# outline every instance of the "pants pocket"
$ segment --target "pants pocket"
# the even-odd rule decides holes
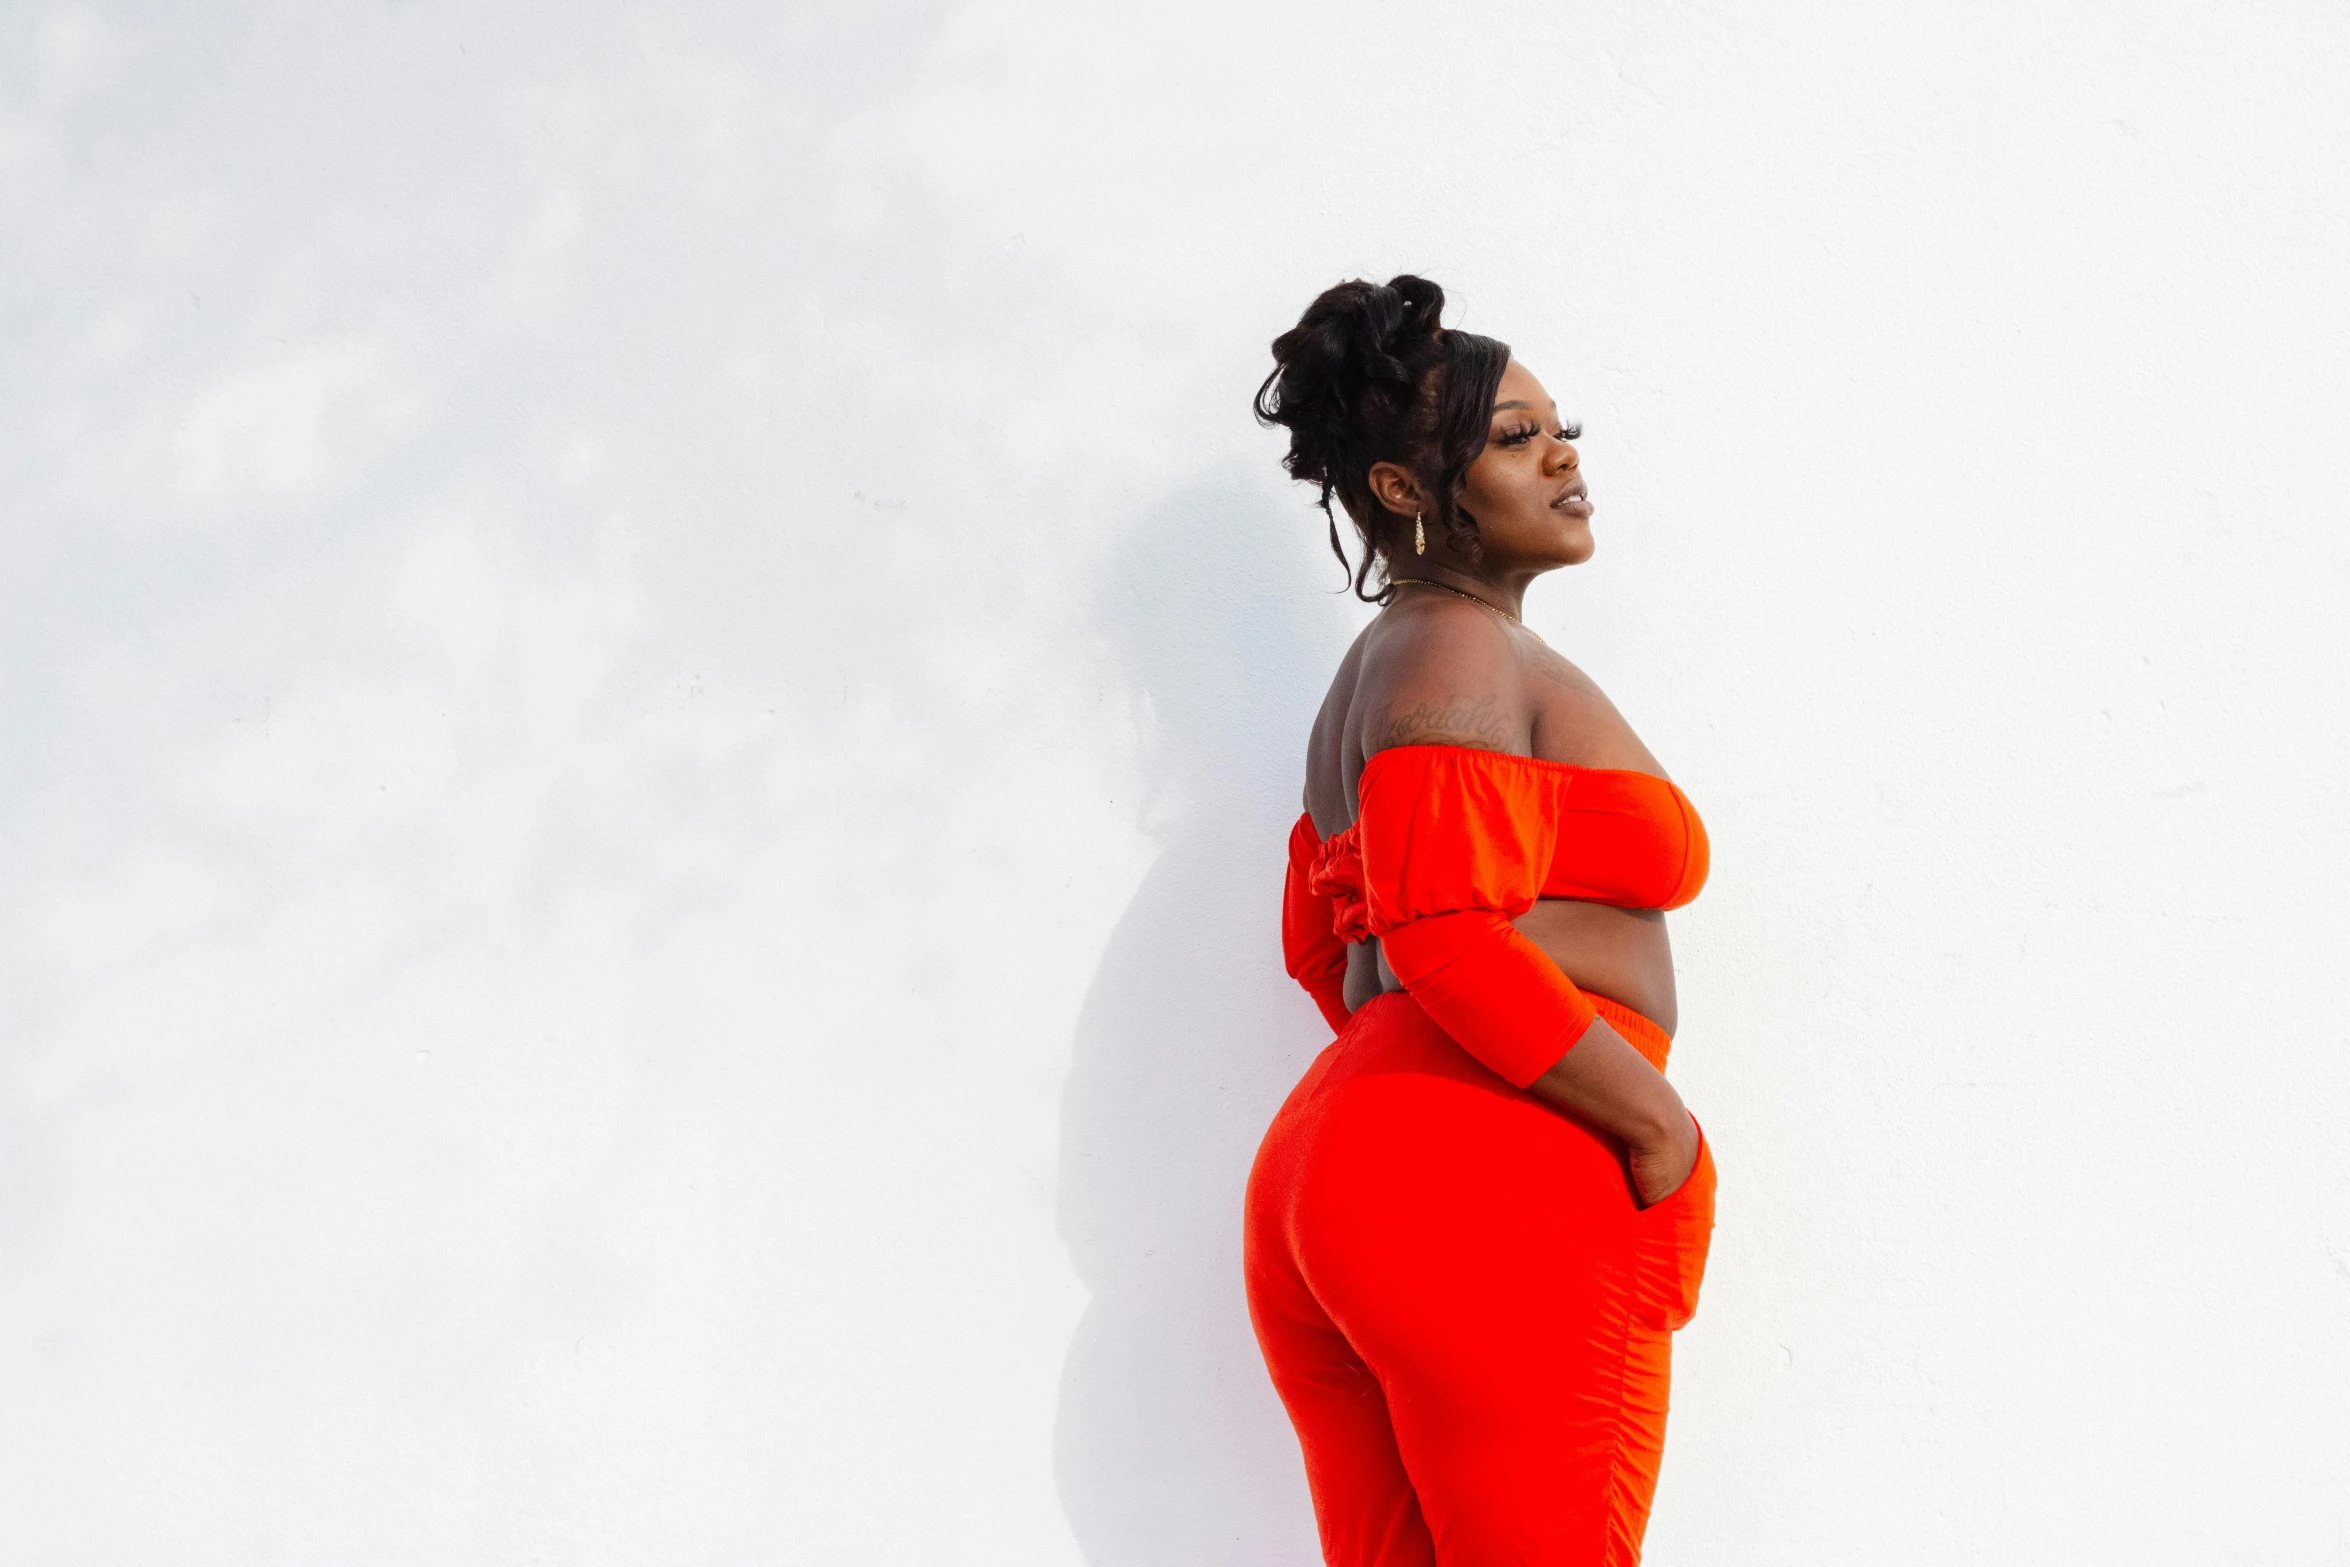
[[[1716,1170],[1701,1126],[1698,1158],[1687,1180],[1667,1198],[1636,1215],[1634,1316],[1645,1327],[1676,1332],[1693,1317],[1708,1256],[1715,1209]]]

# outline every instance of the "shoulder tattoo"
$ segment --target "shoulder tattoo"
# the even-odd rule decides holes
[[[1423,744],[1459,744],[1484,749],[1505,749],[1512,728],[1496,697],[1488,694],[1474,698],[1453,697],[1437,702],[1422,702],[1397,713],[1388,723],[1381,747]]]

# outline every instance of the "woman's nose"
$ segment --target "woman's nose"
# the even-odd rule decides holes
[[[1574,445],[1563,437],[1553,439],[1548,468],[1550,472],[1562,472],[1579,466],[1579,454]]]

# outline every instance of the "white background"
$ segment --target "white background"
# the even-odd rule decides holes
[[[1530,621],[1601,680],[1708,818],[1714,880],[1673,926],[1684,985],[1675,1075],[1718,1146],[1724,1190],[1704,1310],[1683,1336],[1651,1561],[1733,1563],[2350,1563],[2350,1196],[2344,674],[2350,559],[2350,14],[2337,5],[1596,7],[1243,4],[76,6],[0,9],[0,1561],[1286,1565],[1314,1559],[1299,1461],[1244,1322],[1237,1197],[1261,1127],[1327,1031],[1278,967],[1275,901],[1309,716],[1362,610],[1247,407],[1273,335],[1336,279],[1423,271],[1583,418],[1601,553],[1534,591]]]

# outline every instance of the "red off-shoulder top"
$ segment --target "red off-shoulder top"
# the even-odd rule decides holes
[[[1385,749],[1368,758],[1359,780],[1357,820],[1324,842],[1304,813],[1291,831],[1282,923],[1285,964],[1337,1030],[1349,1016],[1342,996],[1348,942],[1377,937],[1390,968],[1434,1021],[1499,1075],[1522,1088],[1542,1075],[1577,1041],[1597,1013],[1591,1000],[1510,922],[1541,897],[1575,898],[1641,909],[1676,909],[1695,897],[1706,878],[1710,849],[1701,821],[1683,793],[1667,779],[1632,771],[1584,767],[1459,746],[1419,745]]]

